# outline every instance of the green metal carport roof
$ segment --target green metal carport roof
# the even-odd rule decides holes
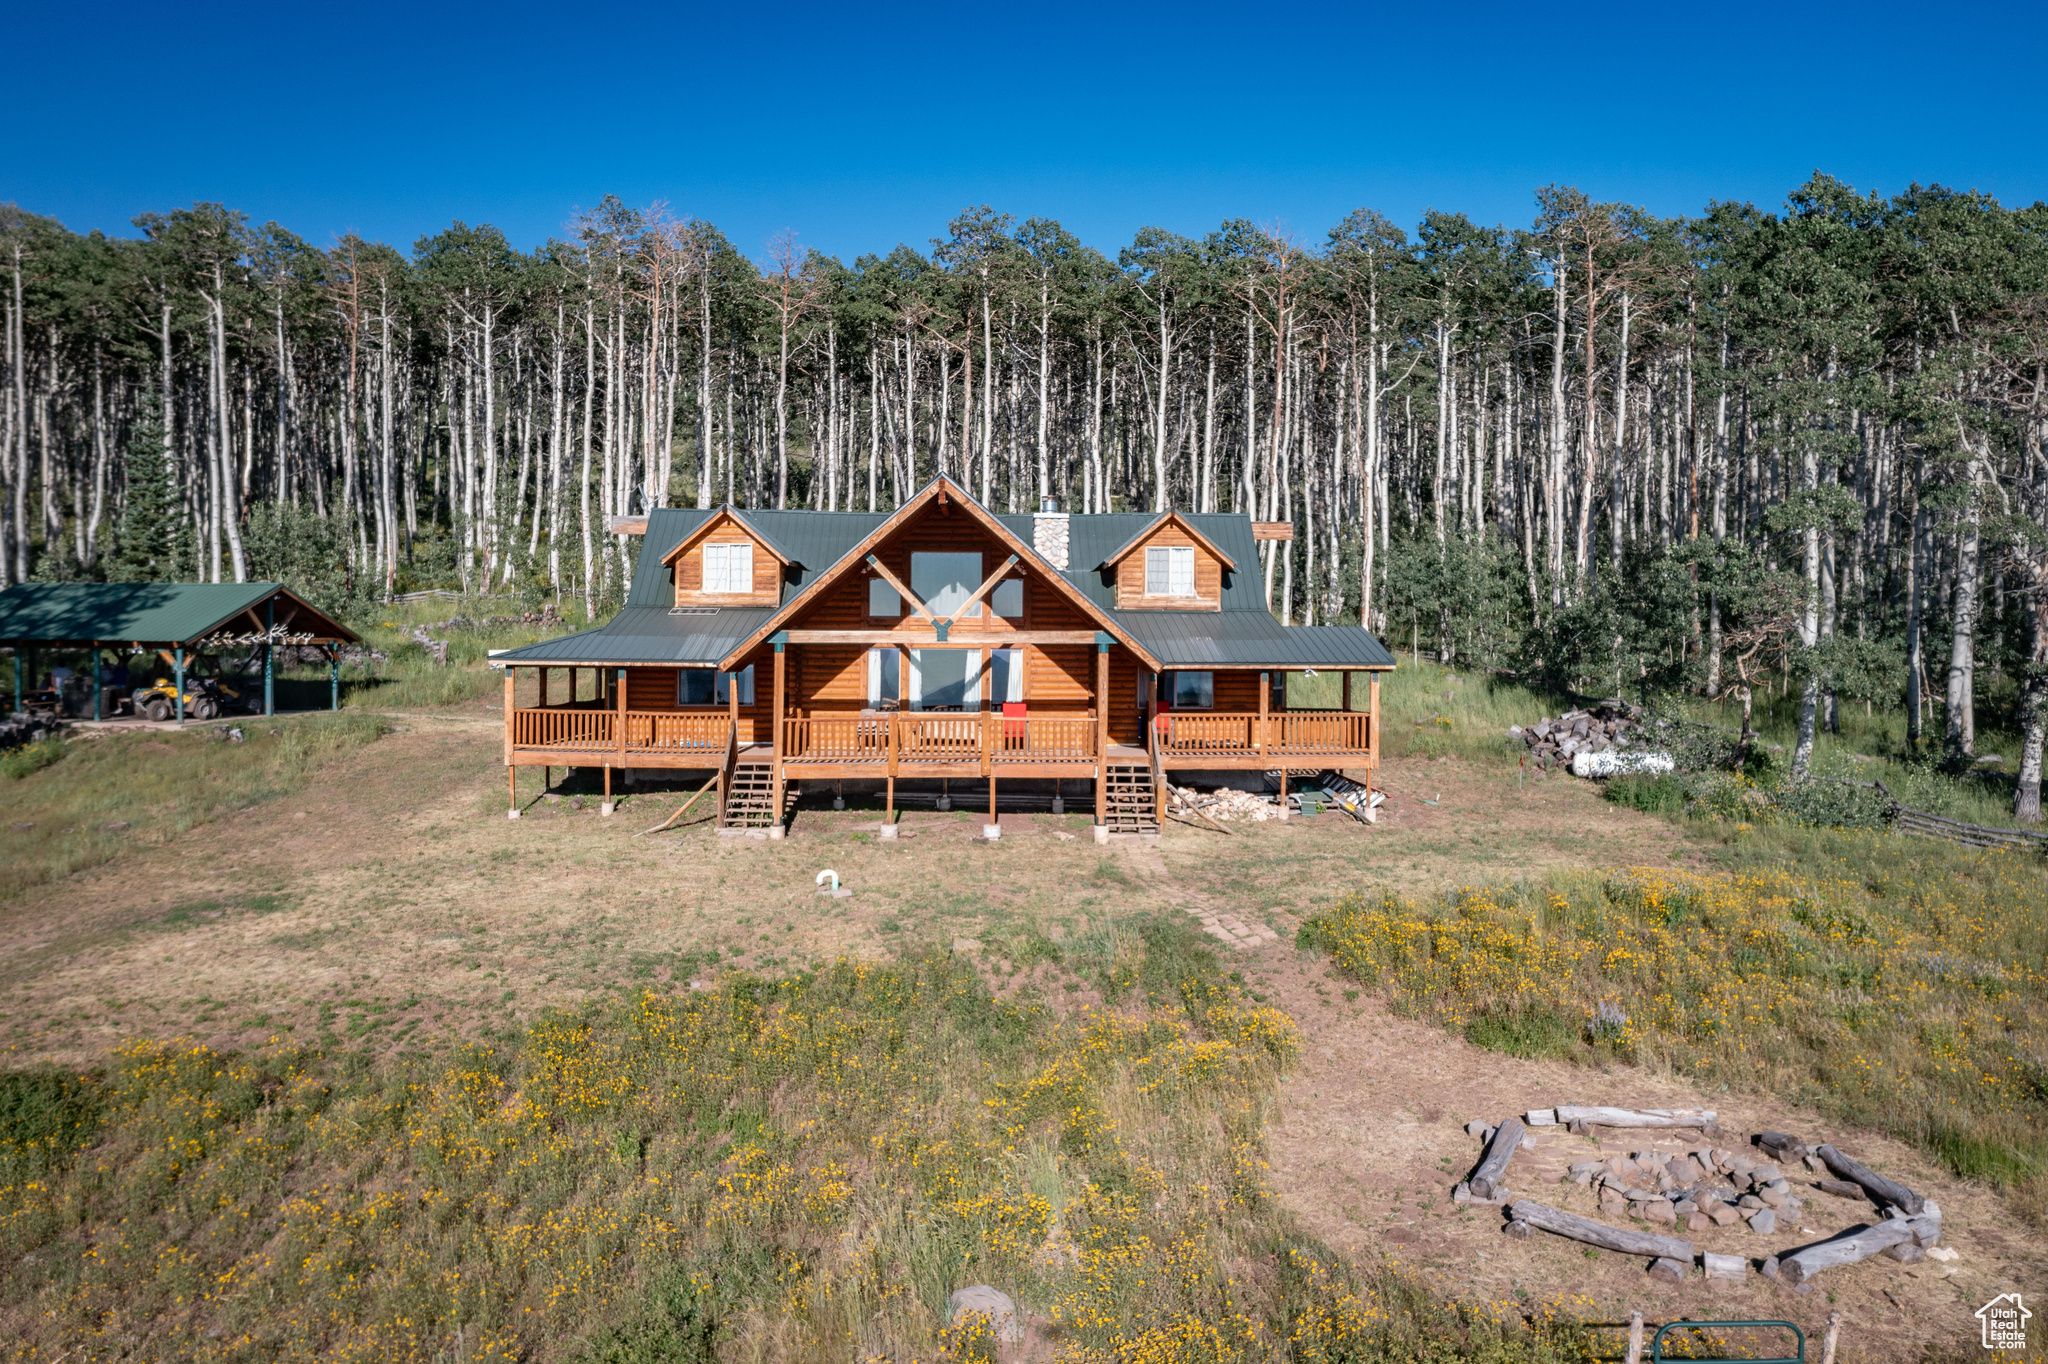
[[[229,584],[157,583],[21,584],[0,592],[0,645],[39,648],[83,647],[126,644],[166,647],[194,645],[251,612],[241,633],[261,635],[266,627],[266,616],[257,609],[276,598],[276,626],[288,635],[316,643],[357,642],[359,637],[277,582]]]

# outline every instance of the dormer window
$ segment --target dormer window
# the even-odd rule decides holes
[[[703,546],[703,578],[701,591],[708,595],[735,595],[751,593],[753,589],[753,546],[749,543],[710,543]]]
[[[1196,594],[1193,547],[1147,547],[1145,594],[1149,597],[1192,597]]]

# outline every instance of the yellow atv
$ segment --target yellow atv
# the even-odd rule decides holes
[[[184,714],[189,719],[210,720],[233,708],[240,709],[245,705],[242,693],[210,678],[188,676],[185,680]],[[176,717],[178,696],[176,686],[170,679],[158,678],[152,687],[135,691],[131,700],[135,713],[160,722]]]

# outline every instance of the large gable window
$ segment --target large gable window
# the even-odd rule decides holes
[[[707,594],[739,595],[753,592],[753,545],[749,543],[709,543],[703,546],[703,578],[702,591]]]
[[[1156,597],[1191,597],[1195,596],[1194,555],[1193,547],[1147,547],[1145,595]]]
[[[935,617],[951,617],[983,581],[980,553],[941,552],[916,552],[911,555],[911,589]],[[977,600],[963,614],[970,619],[981,616],[981,603]]]

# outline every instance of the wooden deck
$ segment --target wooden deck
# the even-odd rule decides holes
[[[1068,713],[1013,717],[991,712],[900,712],[883,714],[845,713],[787,717],[782,723],[781,766],[791,777],[912,778],[999,774],[1018,777],[1097,777],[1100,765],[1143,764],[1151,760],[1147,748],[1111,742],[1105,753],[1098,721],[1090,715]],[[516,709],[508,721],[507,761],[513,764],[693,769],[717,768],[724,757],[731,720],[724,712],[653,712],[579,705]],[[1342,711],[1243,713],[1181,711],[1155,716],[1153,729],[1162,769],[1269,770],[1285,766],[1376,767],[1378,738],[1371,713]],[[775,744],[741,741],[739,763],[772,762]]]

